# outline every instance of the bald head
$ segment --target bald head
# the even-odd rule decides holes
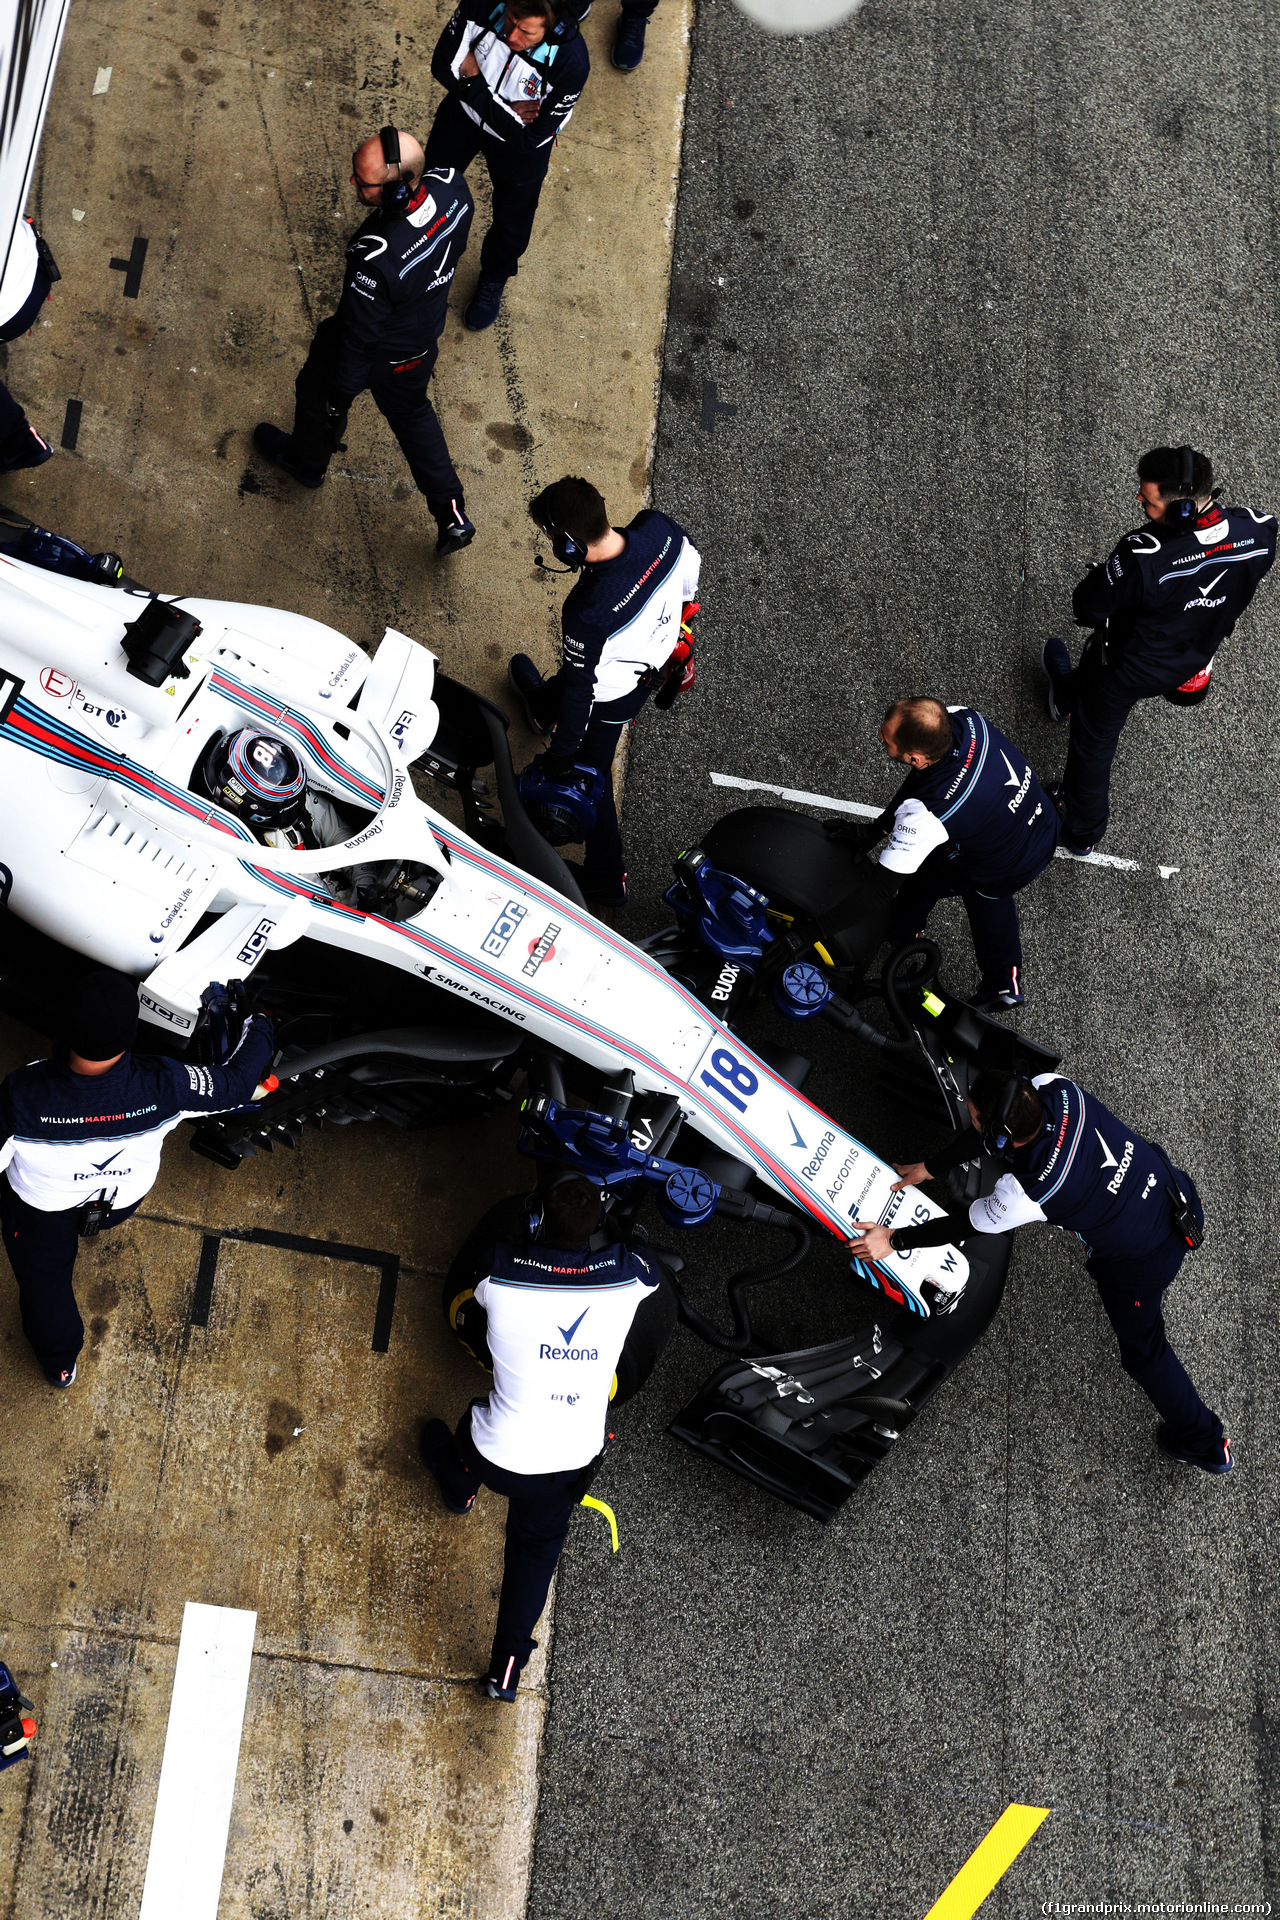
[[[950,716],[943,704],[931,698],[912,697],[895,702],[885,714],[879,736],[891,760],[903,762],[919,769],[935,764],[950,750],[952,740]]]
[[[384,159],[380,135],[370,136],[353,154],[352,182],[362,203],[371,206],[378,204],[383,184],[403,179],[413,185],[421,176],[425,158],[422,146],[412,135],[403,130],[398,130],[401,159],[400,167],[389,165]]]

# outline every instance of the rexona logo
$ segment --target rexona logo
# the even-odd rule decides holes
[[[812,1159],[802,1167],[802,1172],[805,1177],[811,1179],[817,1174],[835,1142],[837,1137],[833,1131],[828,1130],[824,1134]]]
[[[493,957],[501,956],[527,914],[527,909],[518,902],[509,900],[481,944],[483,952]]]
[[[556,1346],[543,1342],[539,1348],[540,1357],[556,1361],[594,1361],[598,1359],[598,1349],[591,1347],[574,1347],[572,1341],[589,1309],[582,1312],[569,1328],[557,1327],[565,1346]]]
[[[729,1002],[741,971],[740,966],[727,962],[720,973],[716,983],[711,992],[710,997],[712,1001]]]

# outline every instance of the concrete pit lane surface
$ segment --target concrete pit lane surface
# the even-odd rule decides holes
[[[530,1184],[510,1120],[408,1137],[377,1124],[329,1130],[228,1173],[189,1153],[186,1127],[168,1141],[161,1179],[134,1220],[82,1249],[76,1279],[88,1335],[75,1387],[52,1394],[28,1353],[7,1269],[0,1304],[6,1375],[0,1484],[14,1544],[0,1617],[0,1652],[38,1708],[34,1758],[0,1775],[0,1911],[10,1920],[139,1914],[186,1602],[257,1613],[244,1719],[224,1878],[187,1889],[224,1920],[423,1914],[518,1916],[525,1906],[549,1632],[513,1711],[475,1695],[491,1641],[506,1503],[484,1493],[467,1522],[448,1516],[416,1457],[417,1425],[430,1412],[455,1420],[486,1380],[451,1341],[439,1315],[440,1278],[469,1227],[495,1196]],[[475,337],[460,326],[488,214],[487,174],[472,169],[480,209],[432,388],[480,536],[460,557],[437,563],[434,525],[372,400],[360,399],[324,489],[306,494],[251,451],[256,420],[290,424],[294,374],[339,289],[345,241],[362,216],[348,182],[352,146],[387,119],[425,135],[439,96],[428,62],[449,8],[243,7],[77,2],[69,22],[31,207],[64,274],[35,331],[8,348],[5,377],[58,455],[0,486],[8,505],[96,550],[111,548],[153,589],[280,605],[320,618],[372,648],[389,624],[425,642],[449,672],[499,700],[511,651],[553,664],[561,584],[538,576],[526,499],[568,469],[597,479],[620,519],[643,504],[652,450],[688,45],[687,9],[666,0],[642,72],[625,81],[607,60],[617,9],[601,4],[587,27],[595,72],[550,169],[531,249],[493,330]],[[43,1037],[4,1025],[3,1068],[44,1052]],[[590,1552],[608,1552],[604,1525],[586,1512],[574,1521]],[[369,1262],[324,1254],[325,1242],[368,1251]],[[534,744],[513,727],[518,762]]]
[[[1119,1369],[1109,1326],[1074,1244],[1044,1228],[1019,1235],[1005,1302],[985,1341],[827,1530],[679,1448],[662,1429],[717,1361],[687,1338],[670,1351],[607,1472],[624,1548],[612,1563],[575,1551],[562,1564],[530,1914],[537,1918],[921,1920],[1010,1801],[1051,1809],[981,1912],[1024,1920],[1048,1901],[1278,1901],[1277,1790],[1275,1115],[1269,1024],[1277,930],[1270,690],[1276,680],[1280,584],[1270,579],[1221,655],[1211,699],[1194,713],[1147,702],[1122,737],[1104,851],[1138,861],[1138,872],[1057,861],[1021,900],[1029,1006],[1012,1024],[1063,1051],[1067,1071],[1190,1168],[1205,1199],[1209,1234],[1166,1300],[1171,1342],[1236,1441],[1237,1471],[1217,1481],[1157,1455],[1151,1406]],[[1148,446],[1187,439],[1211,453],[1230,500],[1276,509],[1274,74],[1261,40],[1273,15],[1181,5],[929,8],[872,0],[848,27],[800,42],[757,35],[727,0],[697,8],[654,489],[705,553],[697,694],[636,727],[624,816],[640,929],[660,924],[671,859],[724,810],[770,797],[714,788],[712,772],[883,806],[898,785],[874,736],[885,706],[908,692],[976,705],[1025,749],[1044,778],[1061,773],[1067,733],[1046,720],[1038,662],[1044,636],[1070,628],[1070,587],[1137,520],[1135,459]],[[815,1057],[809,1094],[882,1152],[915,1159],[938,1127],[879,1089],[877,1062],[853,1040],[778,1024],[768,1035]],[[872,1317],[830,1254],[800,1312],[779,1301],[760,1311],[797,1345]],[[957,989],[977,979],[963,912],[940,908],[931,922]],[[699,1305],[717,1305],[706,1240],[684,1242]]]

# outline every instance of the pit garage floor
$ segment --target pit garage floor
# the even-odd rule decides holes
[[[428,1411],[454,1419],[483,1380],[445,1336],[439,1278],[480,1207],[526,1181],[512,1118],[410,1138],[375,1125],[326,1132],[229,1174],[189,1153],[185,1128],[169,1140],[160,1182],[133,1221],[82,1251],[77,1287],[89,1334],[75,1389],[51,1394],[22,1340],[12,1282],[0,1285],[0,1498],[10,1523],[0,1651],[38,1707],[34,1759],[0,1775],[0,1911],[10,1920],[138,1914],[185,1602],[255,1610],[256,1635],[221,1903],[222,1920],[290,1920],[301,1915],[515,1915],[524,1911],[544,1697],[540,1654],[514,1714],[479,1701],[470,1683],[488,1655],[506,1504],[486,1495],[467,1524],[450,1522],[416,1460],[416,1426]],[[519,646],[551,665],[560,587],[536,575],[526,498],[565,470],[590,473],[622,521],[643,503],[651,460],[687,54],[688,6],[663,4],[641,72],[625,81],[608,63],[615,9],[599,4],[587,26],[594,75],[552,166],[531,251],[494,330],[477,338],[449,321],[435,396],[481,537],[444,566],[396,445],[366,397],[323,491],[308,496],[254,459],[249,434],[260,417],[289,424],[293,374],[340,284],[343,244],[354,224],[350,148],[386,118],[425,134],[438,96],[428,61],[449,7],[344,9],[321,0],[270,8],[75,1],[54,92],[32,208],[65,275],[37,330],[10,348],[4,376],[59,455],[2,483],[8,504],[92,548],[119,550],[129,572],[157,589],[284,605],[327,621],[371,648],[390,624],[431,646],[446,669],[500,700],[506,657]],[[0,1068],[43,1053],[43,1038],[8,1024],[0,1032]],[[477,166],[478,233],[455,290],[455,309],[470,297],[488,184]],[[607,1552],[605,1531],[586,1513],[575,1522],[581,1552]],[[254,1245],[253,1228],[308,1245]]]

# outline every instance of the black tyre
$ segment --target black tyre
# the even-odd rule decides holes
[[[890,891],[886,874],[843,845],[827,840],[819,820],[783,808],[751,807],[724,816],[699,842],[713,864],[759,890],[779,912],[828,921],[834,930],[828,943],[833,959],[842,966],[865,966],[886,937]]]

